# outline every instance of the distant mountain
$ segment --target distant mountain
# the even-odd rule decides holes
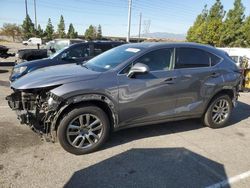
[[[186,35],[184,34],[166,33],[168,32],[155,32],[151,33],[143,34],[140,36],[144,38],[149,38],[164,39],[171,39],[180,40],[184,40],[186,39]]]

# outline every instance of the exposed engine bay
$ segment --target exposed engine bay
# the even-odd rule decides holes
[[[52,123],[55,116],[57,104],[56,106],[55,100],[60,99],[48,91],[51,90],[47,88],[45,89],[39,89],[20,91],[15,91],[10,95],[6,97],[6,98],[11,109],[15,111],[21,124],[25,124],[31,127],[31,129],[42,136],[45,140],[50,141],[55,141],[55,135],[52,134]]]

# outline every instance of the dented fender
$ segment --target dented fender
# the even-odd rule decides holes
[[[75,96],[65,100],[63,104],[63,105],[60,106],[53,120],[51,128],[51,131],[56,131],[56,126],[58,122],[59,119],[58,119],[63,113],[70,105],[75,104],[82,102],[100,101],[106,103],[112,113],[113,121],[114,128],[116,128],[118,124],[118,111],[115,106],[115,105],[112,100],[110,100],[107,96],[100,94],[83,94],[85,95],[81,95]]]

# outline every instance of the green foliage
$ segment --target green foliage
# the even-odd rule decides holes
[[[91,40],[95,40],[96,38],[96,30],[94,26],[92,25],[91,24],[87,30],[86,28],[85,35],[85,39]]]
[[[65,25],[63,16],[61,15],[59,24],[58,25],[57,33],[59,38],[65,38],[66,37],[65,30]]]
[[[5,34],[4,35],[12,37],[12,40],[15,41],[15,37],[18,36],[20,36],[22,34],[20,26],[19,26],[15,24],[8,23],[4,23],[2,28],[1,30],[1,34]]]
[[[44,32],[41,27],[39,23],[38,26],[36,33],[37,37],[42,38],[44,37]]]
[[[97,39],[100,39],[98,40],[102,39],[102,29],[100,23],[97,28]]]
[[[45,36],[48,40],[52,40],[53,38],[54,31],[54,27],[53,26],[50,18],[49,17],[48,21],[45,31]]]
[[[67,35],[68,38],[72,39],[73,38],[77,38],[78,36],[78,34],[79,33],[75,32],[75,30],[72,23],[70,23]]]
[[[206,5],[202,12],[202,13],[198,15],[193,25],[189,29],[187,35],[187,40],[191,42],[195,42],[213,45],[214,46],[242,47],[250,46],[250,39],[249,35],[250,25],[250,17],[245,20],[245,16],[244,14],[245,8],[240,0],[235,0],[233,9],[229,10],[224,20],[225,12],[221,0],[217,0],[208,12]]]
[[[22,35],[24,39],[27,39],[36,35],[36,33],[34,25],[32,21],[29,16],[30,15],[27,15],[23,22],[22,27]]]
[[[203,9],[201,14],[198,15],[194,23],[190,28],[188,31],[187,36],[187,40],[190,42],[204,43],[204,38],[206,30],[205,27],[207,25],[205,25],[207,18],[208,14],[207,5],[205,5],[204,9]]]
[[[223,27],[223,19],[225,15],[225,12],[222,4],[220,0],[216,0],[215,4],[212,6],[207,17],[207,19],[205,23],[206,34],[204,37],[204,43],[209,44],[213,46],[220,46],[220,39]]]
[[[244,20],[245,16],[244,14],[245,8],[242,3],[241,0],[235,0],[233,9],[229,10],[225,21],[223,26],[223,30],[221,38],[221,44],[224,46],[235,47],[239,47],[244,45],[243,36],[242,27]]]
[[[244,45],[242,46],[249,47],[250,47],[250,17],[249,15],[246,19],[246,21],[245,21],[243,26],[242,27],[243,37]]]

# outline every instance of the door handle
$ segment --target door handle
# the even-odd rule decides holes
[[[175,83],[175,79],[178,77],[170,77],[166,79],[163,81],[165,84],[174,84]]]
[[[220,74],[215,72],[211,74],[212,79],[213,78],[216,78],[220,76]]]

